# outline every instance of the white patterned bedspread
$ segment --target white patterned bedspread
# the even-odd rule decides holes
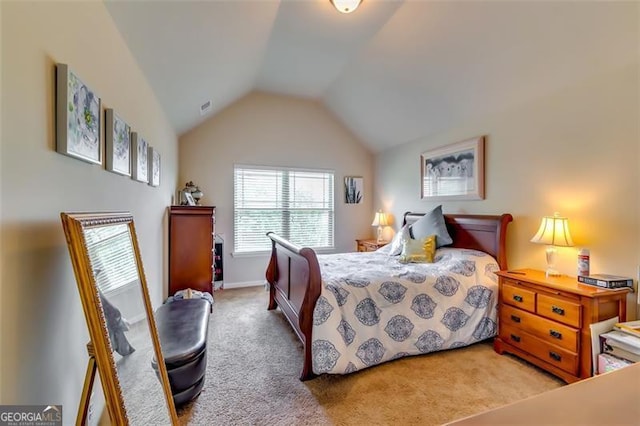
[[[400,357],[465,346],[493,336],[497,333],[497,276],[493,273],[500,268],[494,258],[483,252],[465,249],[442,248],[437,250],[434,264],[401,264],[396,256],[389,256],[383,252],[331,254],[318,256],[324,287],[313,311],[312,352],[314,373],[345,374]]]

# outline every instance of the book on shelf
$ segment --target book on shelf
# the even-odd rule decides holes
[[[619,348],[624,350],[635,354],[640,355],[640,338],[630,334],[617,330],[614,330],[607,332],[600,335],[601,338],[605,339],[605,343],[610,346]]]
[[[613,371],[618,369],[632,364],[632,362],[617,357],[607,353],[602,353],[598,355],[597,374],[603,374],[607,372]]]
[[[619,276],[607,274],[592,274],[594,275],[585,276],[579,275],[577,278],[580,283],[606,288],[612,289],[619,288],[633,288],[633,279],[628,277]]]
[[[633,362],[640,362],[640,355],[630,351],[617,346],[610,345],[608,340],[603,345],[603,352],[601,353],[606,353],[617,357],[618,358]]]
[[[636,321],[620,322],[614,324],[614,329],[627,333],[640,338],[640,320],[634,320]]]

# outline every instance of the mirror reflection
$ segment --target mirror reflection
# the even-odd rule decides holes
[[[92,271],[101,303],[114,360],[128,418],[131,424],[148,425],[164,425],[171,424],[170,416],[161,384],[152,367],[151,362],[154,357],[154,347],[148,322],[140,278],[130,228],[127,224],[112,224],[104,226],[84,228],[83,232]]]

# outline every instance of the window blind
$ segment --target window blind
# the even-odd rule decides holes
[[[334,175],[332,171],[285,169],[248,166],[234,166],[234,251],[239,253],[271,250],[271,244],[265,233],[272,231],[296,244],[316,248],[332,248],[334,244]]]
[[[138,273],[128,226],[124,225],[90,228],[84,231],[88,252],[98,287],[104,294],[131,283],[138,280]]]

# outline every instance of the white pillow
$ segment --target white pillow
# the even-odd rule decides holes
[[[409,230],[409,226],[405,225],[401,229],[393,238],[389,245],[390,248],[388,254],[390,256],[397,256],[401,254],[403,246],[403,241],[411,238]]]
[[[441,204],[426,214],[412,225],[411,226],[411,237],[418,240],[422,239],[431,235],[437,235],[436,242],[438,248],[444,246],[452,244],[453,241],[447,230],[442,210]]]

